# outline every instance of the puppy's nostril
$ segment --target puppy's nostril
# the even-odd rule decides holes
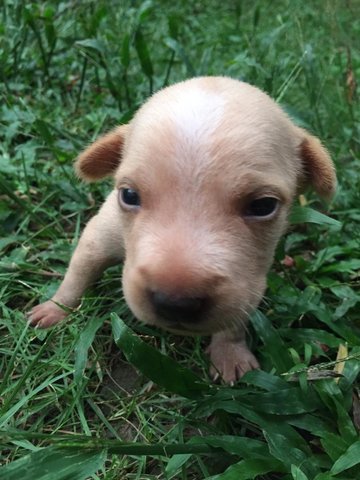
[[[150,292],[150,298],[155,310],[156,314],[167,320],[177,322],[191,322],[199,320],[200,316],[203,312],[207,303],[207,299],[204,297],[181,296],[169,295],[163,292],[156,291],[154,292]]]

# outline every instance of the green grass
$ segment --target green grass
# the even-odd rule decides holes
[[[0,232],[0,443],[1,479],[171,479],[354,480],[360,479],[360,409],[358,373],[360,369],[359,271],[360,267],[360,198],[359,107],[353,81],[360,78],[360,53],[356,48],[360,34],[360,9],[357,0],[312,0],[171,2],[167,0],[139,2],[131,1],[26,2],[5,0],[0,10]],[[167,84],[201,74],[224,74],[248,81],[267,91],[302,125],[321,137],[337,164],[339,191],[328,212],[341,226],[318,217],[318,224],[308,223],[310,212],[297,209],[291,229],[279,246],[268,282],[268,291],[259,311],[251,320],[251,342],[264,370],[250,373],[233,388],[210,384],[204,347],[207,340],[178,338],[136,323],[123,302],[120,287],[120,269],[113,268],[87,293],[81,310],[66,323],[46,332],[27,328],[23,312],[55,292],[85,221],[94,213],[111,187],[110,182],[88,186],[76,181],[71,163],[81,148],[115,124],[127,121],[149,94]],[[308,206],[327,213],[310,192],[305,196]],[[339,379],[330,376],[336,365],[343,373]],[[286,255],[294,259],[294,266],[286,266],[282,261]],[[135,339],[119,317],[139,334]],[[346,362],[334,363],[339,349]]]

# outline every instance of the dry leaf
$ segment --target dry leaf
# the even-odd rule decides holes
[[[340,344],[338,349],[336,361],[337,362],[334,367],[334,372],[341,375],[344,369],[345,365],[345,361],[340,361],[348,357],[348,350],[347,345]],[[335,378],[336,383],[338,383],[339,382],[339,378]]]

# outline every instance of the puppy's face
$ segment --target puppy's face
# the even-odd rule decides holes
[[[239,92],[208,85],[204,82],[203,86],[179,86],[156,96],[140,111],[131,128],[122,163],[116,175],[119,203],[123,220],[126,255],[123,278],[124,293],[130,308],[139,319],[176,332],[210,334],[222,329],[237,327],[258,304],[264,292],[266,275],[278,240],[285,227],[288,210],[296,188],[298,170],[296,166],[297,146],[291,131],[292,126],[274,104],[249,86],[239,98]]]
[[[108,139],[121,151],[121,163],[112,146],[112,169],[116,168],[115,178],[126,254],[123,277],[124,294],[132,311],[139,320],[182,334],[210,334],[224,329],[235,330],[245,323],[249,313],[256,308],[264,292],[267,272],[272,261],[275,247],[286,226],[287,213],[300,184],[312,183],[322,196],[328,196],[334,187],[335,178],[330,160],[318,141],[293,125],[279,107],[266,95],[254,87],[229,79],[217,77],[195,79],[175,85],[156,94],[141,108],[129,126],[106,137],[92,148],[94,159]],[[93,178],[102,176],[103,172],[93,174],[86,171],[89,154],[79,158],[78,169],[84,177]]]

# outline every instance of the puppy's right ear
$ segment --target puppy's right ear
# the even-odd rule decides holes
[[[123,146],[128,129],[128,125],[121,125],[98,139],[81,153],[76,160],[74,167],[79,177],[90,182],[95,181],[113,174],[121,162]]]

